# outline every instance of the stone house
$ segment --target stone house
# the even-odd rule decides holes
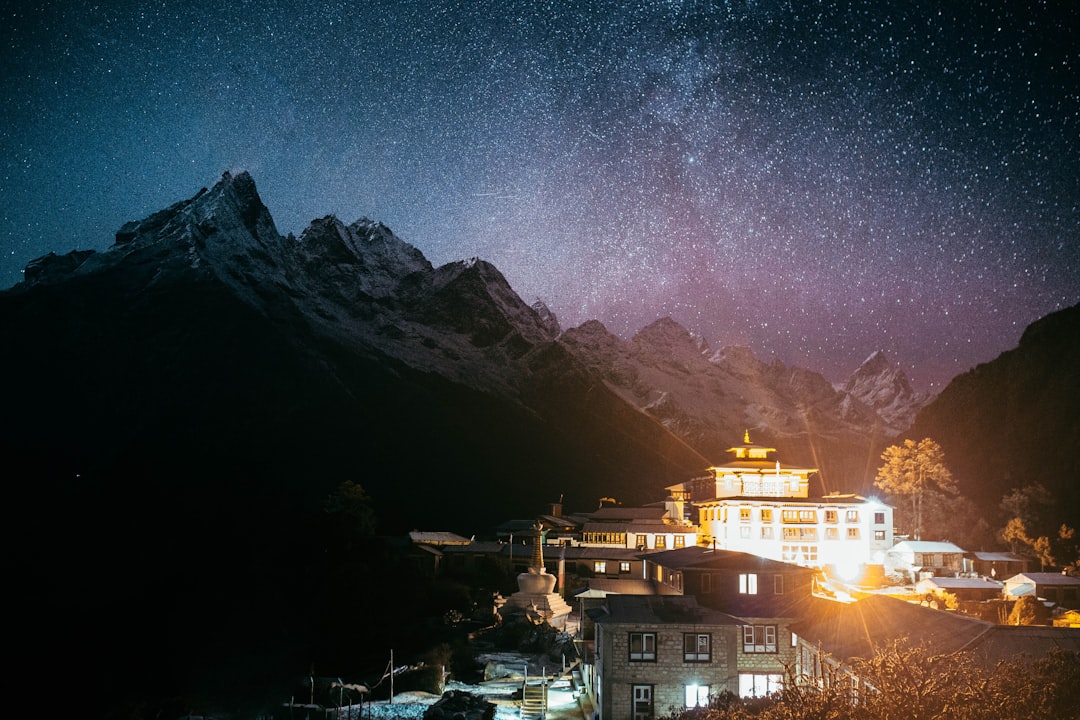
[[[589,669],[591,692],[600,720],[649,720],[669,713],[673,708],[706,706],[709,696],[725,691],[735,692],[738,688],[738,658],[741,650],[743,620],[700,605],[692,597],[676,596],[612,595],[607,598],[605,606],[589,611],[596,626],[595,656]]]
[[[795,638],[789,626],[799,617],[811,597],[816,570],[741,552],[695,547],[644,556],[647,577],[659,586],[675,590],[694,597],[701,605],[742,618],[737,665],[739,696],[762,696],[780,689],[783,685],[788,667],[795,663]]]

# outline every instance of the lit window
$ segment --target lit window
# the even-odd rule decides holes
[[[777,625],[745,625],[743,629],[743,635],[744,653],[777,653]]]
[[[739,594],[757,594],[757,574],[752,574],[744,573],[739,575]]]
[[[773,519],[773,512],[771,508],[762,508],[760,512],[760,516],[761,522],[766,523],[771,523]]]
[[[606,561],[594,561],[594,573],[606,573]]]
[[[687,685],[685,688],[685,704],[687,708],[704,707],[708,706],[709,691],[710,689],[708,685]]]
[[[829,509],[825,511],[825,523],[834,523],[838,522],[838,515],[837,510]]]
[[[850,509],[846,511],[845,521],[850,523],[859,521],[859,515],[858,510]]]
[[[751,519],[751,507],[739,507],[739,517],[740,521],[745,522],[749,522]]]
[[[629,644],[630,650],[629,659],[632,661],[656,661],[656,633],[647,632],[633,632],[629,634]]]
[[[666,535],[655,535],[655,543],[654,547],[657,549],[667,548],[667,544]]]
[[[629,561],[620,562],[620,567],[619,569],[620,573],[629,573],[631,570],[631,565]]]
[[[674,548],[681,548],[685,547],[685,536],[681,535],[675,535],[674,540]]]
[[[846,533],[846,537],[849,539],[857,539],[860,537],[859,528],[847,528]]]
[[[710,635],[703,633],[684,633],[684,661],[689,662],[709,662],[711,659],[711,648]]]
[[[749,673],[739,673],[739,694],[743,697],[764,697],[779,692],[783,689],[783,674]]]
[[[880,541],[886,540],[886,530],[874,530],[874,539]]]

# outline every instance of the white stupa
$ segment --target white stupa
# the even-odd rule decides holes
[[[567,618],[572,609],[555,590],[557,578],[546,572],[543,559],[543,543],[539,522],[536,527],[533,555],[528,571],[518,575],[517,580],[519,589],[507,599],[502,611],[522,611],[535,622],[547,621],[551,626],[560,629],[565,628]]]

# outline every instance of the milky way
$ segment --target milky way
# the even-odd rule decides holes
[[[671,316],[716,347],[737,344],[841,380],[875,349],[883,349],[922,387],[936,388],[957,374],[1014,346],[1028,322],[1080,300],[1080,10],[1075,2],[975,2],[953,11],[947,3],[827,2],[478,2],[184,2],[50,3],[4,12],[3,118],[0,122],[0,287],[16,283],[26,262],[50,251],[108,247],[118,227],[193,194],[227,170],[248,169],[282,232],[299,234],[312,218],[379,219],[437,263],[478,256],[495,263],[525,300],[544,299],[566,328],[594,317],[625,338],[658,317]]]

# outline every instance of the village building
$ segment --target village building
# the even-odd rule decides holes
[[[634,549],[639,551],[671,549],[697,545],[699,528],[680,517],[671,517],[669,507],[659,506],[633,507],[614,506],[602,508],[588,515],[588,519],[581,528],[580,545],[587,547],[613,547]]]
[[[721,549],[751,553],[775,560],[816,568],[831,568],[842,577],[853,578],[867,572],[879,576],[883,573],[886,552],[893,546],[893,512],[891,507],[879,501],[852,494],[835,494],[818,497],[809,497],[810,477],[817,469],[784,465],[771,456],[777,449],[751,443],[748,431],[742,445],[727,449],[732,456],[727,463],[709,468],[708,476],[667,488],[675,503],[690,501],[697,509],[701,544]]]
[[[1000,580],[1025,572],[1028,568],[1028,560],[1012,552],[985,552],[977,551],[964,553],[965,568],[971,573],[980,576]]]
[[[936,655],[967,651],[983,668],[993,668],[1002,660],[1031,659],[1042,657],[1057,649],[1080,652],[1080,629],[1029,625],[1014,626],[996,624],[958,613],[945,611],[881,595],[872,595],[852,603],[840,603],[814,598],[804,618],[791,626],[797,637],[795,673],[801,682],[824,683],[846,677],[860,691],[873,691],[865,685],[855,669],[855,660],[871,660],[878,650],[896,643],[919,646]]]
[[[651,720],[673,708],[706,706],[710,695],[737,690],[737,666],[742,620],[698,604],[693,597],[613,595],[607,598],[605,607],[589,611],[596,625],[595,662],[590,668],[592,699],[600,720]]]
[[[965,566],[964,557],[965,551],[953,543],[938,541],[921,541],[907,540],[898,543],[886,552],[886,573],[900,575],[915,581],[928,577],[954,577],[962,573]]]
[[[1000,599],[1003,586],[1002,582],[980,577],[928,577],[918,582],[915,587],[917,593],[921,595],[932,595],[943,600],[946,594],[954,596],[958,601],[973,601],[977,602]]]
[[[795,661],[793,636],[789,626],[802,615],[807,602],[811,599],[816,570],[745,553],[696,547],[645,556],[647,577],[661,587],[693,596],[701,605],[739,617],[743,621],[740,627],[741,643],[737,663],[739,694],[743,696],[763,696],[782,687],[787,670]]]
[[[1080,610],[1080,578],[1057,573],[1037,572],[1029,572],[1012,576],[1004,581],[1004,592],[1007,597],[1013,599],[1026,595],[1031,595],[1070,610]]]

